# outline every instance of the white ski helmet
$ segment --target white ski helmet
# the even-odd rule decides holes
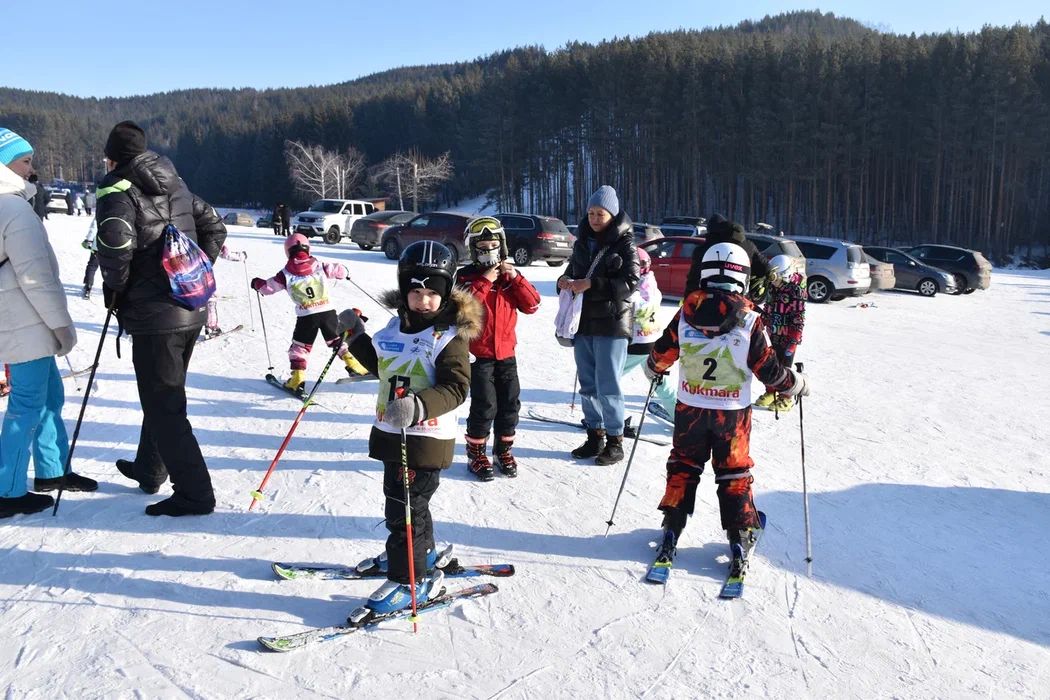
[[[786,281],[796,269],[796,260],[791,256],[784,254],[780,254],[773,257],[769,262],[770,270],[776,273],[777,277],[782,281]]]
[[[750,276],[750,261],[748,255],[742,247],[734,243],[720,242],[708,248],[702,259],[700,275],[700,288],[715,288],[743,294],[747,292]]]

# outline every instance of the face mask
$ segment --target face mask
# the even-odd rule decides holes
[[[500,264],[500,253],[499,249],[492,249],[494,250],[477,251],[477,264],[483,268],[493,268]]]

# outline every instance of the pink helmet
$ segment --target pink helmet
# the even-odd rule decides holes
[[[285,252],[288,258],[292,258],[300,250],[304,250],[308,255],[310,250],[309,240],[303,235],[297,233],[287,237],[284,243]]]
[[[651,269],[651,257],[645,249],[639,247],[637,250],[637,255],[641,274],[647,274]]]

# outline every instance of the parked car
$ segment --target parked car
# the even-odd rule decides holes
[[[895,270],[893,265],[887,262],[883,262],[869,254],[865,247],[865,258],[869,265],[870,271],[871,283],[867,293],[885,289],[891,289],[895,288],[896,284]]]
[[[575,238],[561,220],[554,217],[509,213],[502,213],[495,216],[503,225],[511,258],[517,266],[529,266],[533,260],[543,260],[550,266],[557,266],[563,264],[571,254]]]
[[[806,258],[807,292],[809,301],[821,303],[846,297],[863,295],[870,288],[870,268],[864,256],[863,248],[859,245],[836,239],[793,235],[789,238],[796,244]]]
[[[68,209],[66,199],[69,190],[64,188],[49,189],[51,197],[47,204],[47,212],[57,212],[66,213]]]
[[[273,227],[272,215],[263,215],[256,220],[255,225],[257,227],[263,228],[272,229]]]
[[[349,236],[353,223],[357,220],[376,211],[375,204],[366,201],[338,199],[321,199],[312,203],[307,211],[301,212],[294,217],[291,222],[292,230],[308,237],[321,236],[325,243],[336,244],[345,236]]]
[[[806,258],[796,243],[791,239],[782,236],[762,231],[745,233],[745,238],[755,244],[756,248],[769,260],[778,255],[786,255],[795,259],[798,271],[806,275]]]
[[[358,219],[354,222],[350,230],[350,239],[363,250],[370,250],[379,245],[383,234],[390,226],[404,224],[416,216],[416,212],[397,210],[378,211]]]
[[[636,245],[652,240],[664,237],[664,235],[660,228],[654,225],[646,223],[632,223]]]
[[[989,288],[992,269],[991,263],[978,251],[947,245],[926,244],[905,249],[909,254],[927,264],[941,269],[953,274],[959,293],[968,294],[978,289],[983,290]]]
[[[679,216],[664,217],[659,226],[662,232],[666,236],[703,236],[706,232],[706,219],[703,217]]]
[[[224,224],[229,225],[246,226],[250,227],[255,226],[255,222],[250,215],[243,212],[230,211],[224,215],[222,220]]]
[[[687,278],[695,248],[704,243],[704,239],[693,236],[668,236],[648,241],[638,246],[649,254],[652,261],[652,270],[661,293],[666,298],[683,298]]]
[[[864,246],[865,253],[882,262],[891,264],[894,268],[895,288],[917,291],[924,296],[933,296],[939,292],[953,294],[958,292],[954,275],[946,271],[927,264],[902,251],[890,247],[880,246]]]
[[[474,215],[458,212],[432,212],[417,215],[405,223],[388,227],[381,237],[381,248],[388,259],[397,260],[403,249],[412,243],[422,240],[429,240],[441,242],[451,250],[458,260],[468,260],[469,256],[464,244],[464,233],[467,223]]]

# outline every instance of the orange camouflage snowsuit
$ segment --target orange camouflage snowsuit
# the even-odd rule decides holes
[[[738,355],[746,358],[746,368],[734,370],[740,380],[734,390],[708,389],[711,375],[729,352],[725,349],[703,358],[703,363],[683,361],[678,379],[673,446],[666,465],[666,489],[658,508],[664,512],[664,526],[680,534],[694,508],[696,489],[706,462],[711,460],[717,488],[722,527],[727,530],[760,527],[751,489],[753,480],[750,471],[754,463],[749,454],[751,425],[750,386],[752,372],[761,381],[779,391],[790,389],[794,383],[793,375],[779,364],[762,320],[751,302],[741,295],[714,289],[703,289],[690,294],[654,346],[648,361],[653,371],[663,372],[680,359],[682,348],[679,335],[682,329],[700,343],[720,341],[739,346]],[[740,405],[737,409],[720,407]]]

